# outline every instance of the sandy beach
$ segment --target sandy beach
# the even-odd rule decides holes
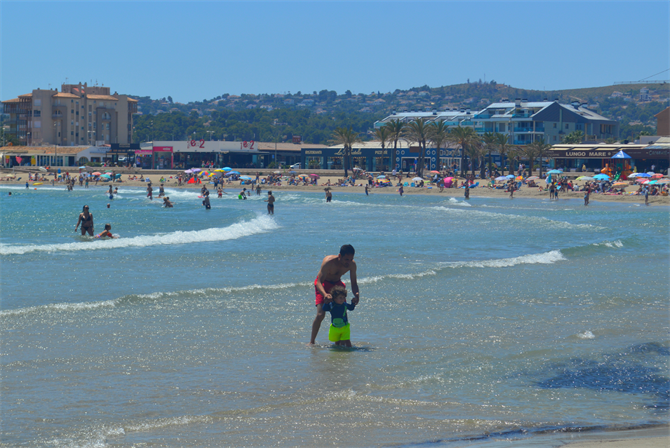
[[[287,185],[285,181],[279,186],[275,185],[271,186],[263,184],[261,190],[323,192],[329,182],[334,199],[338,192],[357,192],[364,194],[366,181],[358,179],[355,186],[335,186],[342,176],[332,175],[322,175],[318,180],[318,186],[311,185],[303,186]],[[176,177],[177,171],[169,172],[163,171],[155,174],[144,171],[142,175],[151,180],[154,191],[154,196],[157,196],[161,177],[165,178],[164,187],[171,188],[200,189],[203,184],[184,184],[179,187]],[[437,187],[428,185],[422,188],[404,186],[404,195],[443,195],[447,197],[464,198],[464,192],[463,188],[446,188],[441,191]],[[590,202],[612,202],[636,204],[644,204],[644,196],[629,194],[609,194],[591,193]],[[509,197],[509,193],[502,190],[479,186],[470,190],[470,198],[500,198]],[[514,198],[526,198],[549,199],[549,191],[541,190],[537,187],[524,186],[514,192]],[[6,178],[10,171],[6,171],[0,174],[0,185],[25,185],[28,173],[17,173],[14,179]],[[143,181],[128,179],[137,175],[123,173],[121,177],[121,182],[115,181],[113,185],[120,188],[124,186],[137,187],[146,187],[147,183]],[[236,194],[244,188],[250,189],[251,185],[244,185],[239,181],[224,184],[224,189],[228,194],[232,193]],[[651,206],[670,205],[670,196],[649,196],[649,202]],[[583,200],[584,193],[580,191],[567,191],[559,193],[559,199],[576,199]],[[369,194],[398,194],[398,187],[369,188]],[[637,192],[638,186],[632,185],[626,188],[626,193]],[[110,182],[92,182],[90,186],[108,186]],[[254,177],[256,171],[250,170],[242,170],[244,174]],[[213,195],[213,184],[206,183],[208,188]],[[65,187],[63,183],[55,182],[55,185]],[[42,185],[51,185],[51,181],[42,183]],[[33,182],[29,182],[30,188],[33,188]],[[77,182],[74,188],[81,188]],[[540,185],[544,186],[544,182],[540,181]],[[584,184],[577,181],[578,185]],[[54,178],[50,174],[49,179]]]

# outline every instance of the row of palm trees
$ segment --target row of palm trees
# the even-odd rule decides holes
[[[446,148],[449,143],[456,145],[461,151],[462,160],[469,159],[471,172],[474,176],[476,165],[480,170],[480,177],[483,178],[486,167],[485,157],[488,156],[488,167],[492,166],[491,159],[492,152],[497,151],[503,160],[506,156],[512,163],[510,169],[522,160],[529,160],[531,173],[535,162],[539,158],[539,175],[542,176],[542,160],[552,146],[539,139],[527,145],[511,145],[506,134],[488,132],[480,136],[472,127],[450,127],[442,121],[429,120],[425,118],[418,118],[404,124],[400,119],[391,120],[375,130],[375,136],[381,143],[382,149],[389,149],[389,161],[392,166],[396,152],[398,141],[403,140],[419,146],[418,162],[416,171],[418,176],[423,175],[426,150],[427,146],[437,149],[438,156],[443,155],[442,148]],[[351,151],[354,144],[361,141],[360,135],[350,127],[347,128],[336,128],[332,137],[333,144],[342,144],[344,156],[343,164],[345,178],[348,174],[351,160]]]

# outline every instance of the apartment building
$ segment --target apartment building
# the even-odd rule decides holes
[[[395,113],[375,123],[375,128],[382,126],[390,120],[399,119],[403,122],[408,122],[418,118],[424,118],[430,121],[443,121],[449,126],[473,127],[479,135],[488,132],[505,134],[509,136],[509,142],[516,145],[525,145],[541,139],[550,144],[559,144],[564,136],[575,131],[583,131],[586,140],[605,140],[609,138],[619,138],[619,123],[606,118],[589,109],[585,105],[578,103],[564,104],[553,101],[530,102],[520,99],[513,101],[504,101],[491,104],[479,112],[471,113],[469,109],[452,110],[440,112],[411,112]]]
[[[137,101],[125,95],[111,94],[110,87],[94,86],[80,84],[62,84],[61,91],[36,89],[31,92],[3,102],[4,112],[10,115],[8,133],[16,135],[21,145],[30,146],[57,145],[64,146],[99,145],[115,143],[126,144],[132,142],[133,114],[137,113]]]

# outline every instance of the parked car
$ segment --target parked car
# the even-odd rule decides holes
[[[299,169],[301,168],[301,164],[299,163],[298,163],[291,165],[290,168],[293,169]]]

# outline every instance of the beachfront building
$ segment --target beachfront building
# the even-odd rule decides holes
[[[582,171],[582,167],[586,167],[586,171],[599,172],[604,169],[611,168],[613,173],[625,170],[628,166],[631,171],[646,172],[653,168],[655,172],[667,171],[670,161],[670,137],[660,137],[651,143],[639,144],[563,144],[553,145],[549,151],[547,157],[553,160],[553,168],[560,168],[567,172]],[[611,158],[622,150],[630,159],[613,159]]]
[[[586,140],[603,141],[610,138],[619,138],[619,123],[606,118],[587,108],[585,104],[577,102],[566,104],[548,100],[535,102],[518,99],[514,101],[504,101],[491,104],[479,112],[472,112],[468,109],[452,110],[440,112],[409,112],[395,113],[375,123],[375,129],[392,120],[398,119],[406,123],[418,118],[424,118],[430,121],[444,121],[449,127],[460,126],[471,126],[481,135],[488,132],[505,134],[509,136],[509,143],[516,145],[526,145],[540,139],[549,144],[560,144],[563,137],[575,131],[582,131]]]
[[[387,143],[382,147],[381,141],[371,141],[354,143],[351,150],[351,157],[350,168],[356,167],[366,171],[375,172],[398,170],[408,172],[416,169],[420,152],[420,148],[418,144],[399,139],[395,148],[393,143]],[[301,166],[310,169],[343,170],[345,153],[343,144],[322,148],[304,148],[301,152]],[[438,170],[444,167],[450,167],[455,163],[459,168],[461,163],[460,150],[455,146],[451,145],[446,148],[441,148],[439,156],[436,148],[432,147],[426,149],[424,165],[427,170]]]
[[[212,164],[218,168],[226,166],[244,168],[266,168],[276,161],[275,165],[289,166],[301,162],[301,149],[308,149],[316,150],[327,147],[324,145],[314,145],[299,143],[284,143],[245,141],[209,141],[201,139],[185,141],[158,141],[142,143],[138,149],[129,150],[125,151],[135,166],[147,169],[185,169]]]
[[[566,135],[576,131],[581,131],[585,136],[585,140],[602,141],[612,138],[617,139],[619,135],[619,127],[618,122],[606,118],[587,108],[585,104],[574,102],[570,104],[562,104],[557,101],[548,101],[530,102],[518,99],[513,102],[505,102],[493,103],[474,116],[475,128],[480,135],[487,132],[508,134],[510,143],[517,145],[526,145],[538,140],[542,140],[549,144],[559,144]]]
[[[92,86],[80,84],[62,84],[61,91],[37,89],[13,99],[3,101],[4,112],[10,115],[8,133],[16,136],[21,144],[28,147],[56,145],[61,146],[101,145],[114,143],[127,144],[132,141],[133,114],[137,113],[137,101],[125,95],[111,94],[110,87]]]

